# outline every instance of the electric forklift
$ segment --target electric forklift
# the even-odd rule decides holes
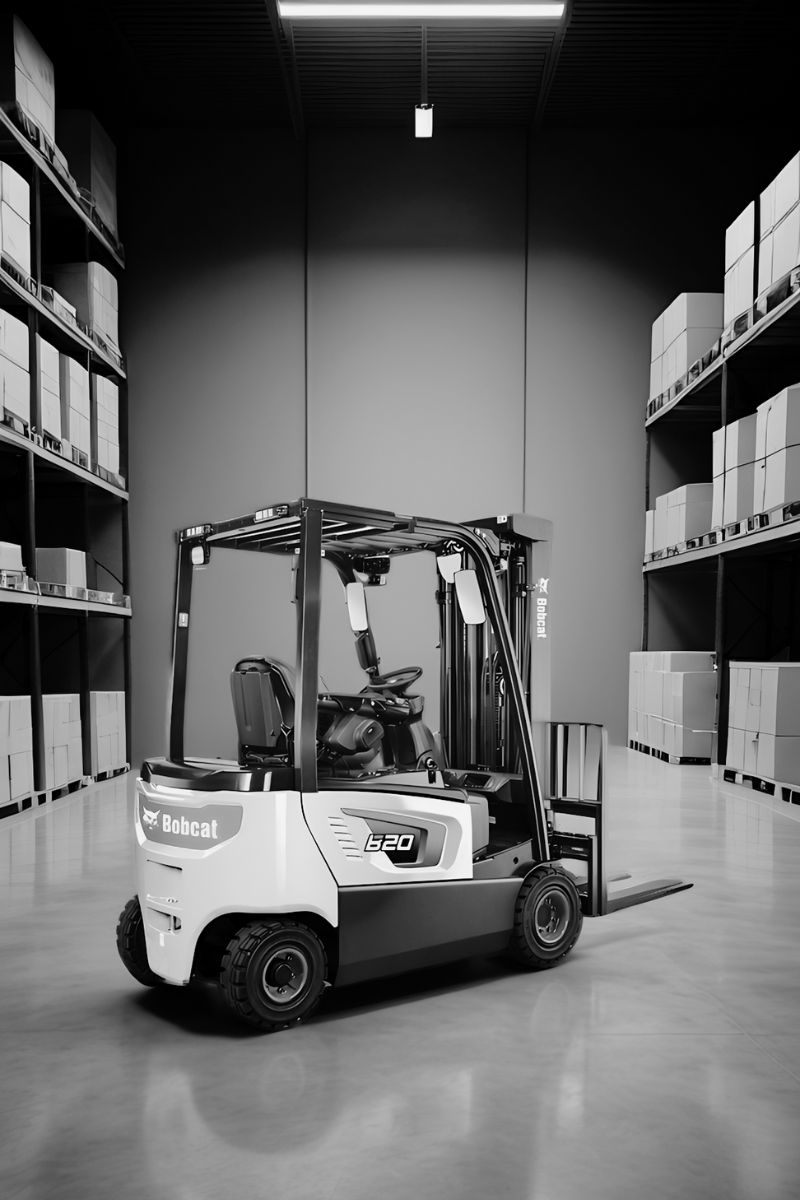
[[[116,944],[125,967],[144,986],[185,985],[195,978],[217,980],[229,1007],[243,1021],[263,1031],[281,1030],[310,1016],[328,989],[478,955],[506,953],[527,969],[551,968],[570,954],[586,916],[597,916],[692,886],[676,879],[611,892],[604,866],[605,731],[600,727],[547,723],[536,688],[549,662],[549,524],[523,513],[461,524],[302,498],[232,520],[186,528],[178,534],[168,757],[145,760],[137,784],[135,814],[137,892],[120,915]],[[193,584],[220,549],[248,551],[284,561],[296,608],[296,653],[281,645],[279,658],[259,653],[231,664],[230,687],[239,748],[236,761],[186,756],[184,734]],[[428,556],[439,629],[438,712],[426,708],[417,665],[382,672],[366,601],[369,590],[391,584],[391,565],[404,555]],[[338,577],[364,685],[351,692],[320,687],[319,668],[322,569]],[[544,789],[536,757],[545,762]]]

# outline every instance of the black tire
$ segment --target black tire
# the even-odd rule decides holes
[[[327,958],[324,946],[319,937],[307,926],[290,920],[256,921],[241,928],[229,942],[222,959],[220,977],[222,993],[233,1012],[246,1023],[265,1032],[277,1031],[306,1019],[316,1008],[326,988]]]
[[[116,930],[116,943],[121,960],[131,975],[144,986],[153,987],[164,983],[163,979],[150,970],[147,958],[144,925],[138,895],[127,902],[120,916]]]
[[[545,969],[554,966],[568,954],[581,933],[583,917],[578,890],[572,877],[560,868],[549,866],[540,866],[531,871],[521,886],[515,906],[511,951],[516,961],[529,969]]]

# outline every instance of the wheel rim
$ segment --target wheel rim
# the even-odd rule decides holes
[[[551,889],[543,894],[536,905],[532,920],[533,926],[537,939],[543,944],[549,946],[555,945],[562,939],[571,917],[571,906],[567,896],[561,889]]]
[[[296,1000],[307,984],[310,974],[310,963],[303,950],[296,946],[284,946],[274,951],[267,960],[262,970],[261,982],[264,993],[273,1004],[288,1005]]]

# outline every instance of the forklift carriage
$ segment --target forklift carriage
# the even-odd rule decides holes
[[[509,952],[524,968],[549,968],[564,959],[579,938],[583,920],[692,886],[674,879],[609,893],[604,866],[605,731],[600,726],[549,723],[549,523],[521,513],[463,524],[303,499],[232,520],[179,532],[168,757],[143,762],[135,802],[137,894],[124,908],[117,929],[117,947],[128,971],[143,985],[184,985],[194,978],[217,979],[230,1008],[247,1023],[270,1032],[309,1017],[326,989],[476,955]],[[230,681],[239,745],[238,762],[184,756],[184,724],[193,575],[222,547],[284,556],[293,567],[298,639],[294,664],[258,654],[234,664]],[[423,552],[435,556],[439,623],[439,712],[432,717],[414,686],[422,671],[414,665],[382,673],[367,609],[366,588],[385,584],[396,557]],[[319,689],[319,656],[322,559],[332,565],[341,581],[365,687],[352,694]],[[546,795],[540,783],[536,754],[545,761]]]

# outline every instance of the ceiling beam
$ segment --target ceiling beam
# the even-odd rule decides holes
[[[280,65],[282,78],[293,131],[296,138],[302,141],[305,137],[305,124],[294,43],[293,30],[291,23],[285,28],[277,10],[277,0],[265,0],[265,5],[273,35]]]
[[[547,54],[542,79],[532,123],[534,129],[539,130],[543,124],[547,102],[551,91],[559,61],[567,28],[571,20],[573,0],[566,0],[566,5],[563,17],[557,29]]]

